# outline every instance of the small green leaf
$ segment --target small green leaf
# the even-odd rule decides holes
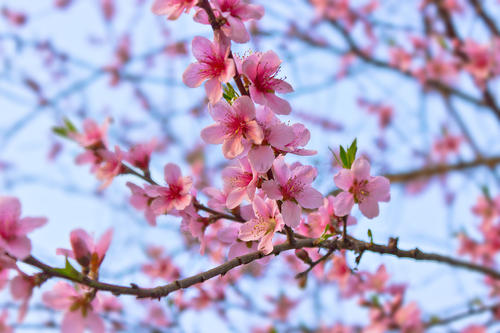
[[[66,128],[60,127],[53,127],[52,130],[55,134],[65,138],[69,137],[68,136],[68,130]]]
[[[373,244],[373,235],[371,229],[368,229],[367,233],[369,238],[370,238],[370,243]]]
[[[80,281],[81,279],[81,275],[70,263],[66,257],[66,259],[65,268],[57,268],[54,270],[65,276],[74,280]]]
[[[239,96],[239,95],[232,85],[230,83],[226,83],[228,84],[223,85],[223,96],[226,101],[230,104],[232,104],[236,98],[237,99]]]
[[[340,146],[340,159],[341,157],[343,167],[348,169],[351,167],[347,165],[349,164],[348,163],[347,156],[346,152],[342,146]]]
[[[348,147],[347,151],[348,167],[351,168],[352,164],[355,160],[357,151],[357,139],[355,138],[351,145]]]
[[[74,125],[68,118],[64,118],[64,120],[63,120],[65,125],[66,125],[67,130],[69,130],[69,132],[78,132],[77,128]]]

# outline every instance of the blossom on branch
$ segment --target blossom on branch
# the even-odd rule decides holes
[[[27,236],[28,233],[46,224],[47,220],[46,218],[38,217],[28,217],[20,218],[21,214],[21,204],[17,198],[11,197],[0,196],[0,249],[19,259],[24,259],[30,255],[31,251],[31,242]]]
[[[297,162],[289,166],[284,161],[283,155],[280,155],[274,160],[272,168],[274,179],[265,181],[262,185],[262,189],[270,199],[278,200],[282,200],[281,210],[285,224],[293,228],[298,227],[302,213],[302,208],[314,209],[320,207],[323,202],[323,197],[320,192],[313,188],[311,184],[317,175],[316,169],[311,166],[305,166]]]
[[[210,103],[213,104],[220,100],[223,94],[221,83],[226,83],[231,80],[235,73],[234,61],[229,58],[230,46],[224,38],[212,42],[205,37],[196,36],[192,42],[192,50],[194,57],[199,61],[189,65],[183,74],[183,82],[189,87],[194,88],[200,86],[204,81],[208,80],[205,84],[205,90]]]
[[[202,129],[201,136],[205,142],[213,144],[223,144],[222,148],[224,156],[229,159],[233,159],[242,153],[250,143],[259,144],[263,141],[263,134],[262,130],[255,119],[255,107],[251,99],[245,95],[237,99],[231,106],[224,101],[220,101],[210,109],[210,114],[217,123]]]
[[[192,7],[194,7],[199,0],[156,0],[153,4],[151,9],[154,14],[159,15],[166,15],[168,20],[175,20],[184,12],[188,13]]]
[[[239,230],[238,239],[245,241],[253,241],[260,240],[257,249],[266,255],[272,252],[273,248],[272,239],[275,233],[282,230],[284,225],[283,218],[278,208],[276,201],[269,199],[264,199],[257,195],[254,198],[252,205],[255,217],[241,226]]]
[[[387,178],[380,176],[370,176],[370,164],[365,158],[358,158],[353,163],[350,169],[341,169],[334,177],[334,183],[343,191],[336,196],[334,204],[336,214],[339,216],[349,215],[354,203],[358,204],[361,211],[367,218],[373,218],[379,215],[378,201],[388,202],[390,199],[390,184]]]
[[[192,197],[189,193],[192,185],[192,181],[191,177],[182,177],[181,171],[179,167],[172,163],[170,163],[164,166],[164,178],[168,185],[168,187],[155,185],[146,185],[145,190],[146,194],[154,200],[151,203],[151,208],[155,215],[160,215],[168,213],[174,209],[179,210],[184,210],[191,202]]]
[[[287,101],[275,95],[275,92],[282,93],[294,92],[292,86],[283,80],[276,77],[280,69],[281,61],[278,56],[274,51],[268,51],[264,53],[255,53],[247,57],[241,64],[241,71],[251,83],[249,89],[250,95],[255,103],[267,106],[277,114],[288,115],[291,111],[291,106]]]

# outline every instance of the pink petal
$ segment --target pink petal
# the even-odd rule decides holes
[[[353,174],[351,170],[343,169],[341,169],[334,177],[334,182],[338,188],[342,189],[344,191],[349,191],[349,190],[353,183]]]
[[[18,225],[18,229],[17,230],[18,234],[25,234],[29,232],[46,224],[48,219],[44,218],[26,217],[20,220]]]
[[[225,228],[221,229],[217,232],[217,239],[222,242],[227,244],[231,244],[235,242],[237,239],[239,230],[239,226],[233,224]]]
[[[224,142],[224,140],[227,136],[225,127],[219,124],[214,124],[204,128],[201,132],[201,136],[203,140],[207,143],[214,144],[220,144]]]
[[[315,189],[309,186],[309,187],[304,188],[296,197],[296,198],[298,202],[303,208],[312,209],[319,208],[323,203],[323,197],[321,193]]]
[[[112,239],[113,233],[113,229],[110,228],[103,234],[97,243],[96,248],[95,250],[101,260],[102,260],[107,252]]]
[[[353,163],[351,167],[352,173],[353,171],[354,178],[358,180],[363,180],[368,179],[370,172],[370,165],[368,161],[366,159],[362,158],[357,158]]]
[[[220,73],[219,78],[220,81],[225,83],[230,81],[235,75],[235,65],[233,59],[232,59],[227,58],[224,62],[224,70]]]
[[[377,176],[370,180],[367,185],[368,192],[369,192],[371,197],[372,197],[377,201],[382,201],[386,202],[390,201],[390,181],[386,178],[381,176]]]
[[[229,159],[232,159],[236,157],[242,153],[244,149],[244,147],[242,141],[243,139],[240,133],[236,135],[233,135],[226,139],[223,143],[222,150],[225,157]]]
[[[295,135],[291,127],[284,124],[278,124],[270,128],[270,132],[269,136],[267,140],[271,145],[281,149],[285,149],[285,146],[292,142],[295,138]]]
[[[242,73],[244,74],[252,81],[256,78],[257,74],[258,55],[257,54],[253,54],[248,57],[245,60],[242,64]]]
[[[247,241],[252,241],[261,239],[265,234],[267,229],[256,227],[260,224],[258,219],[253,219],[243,224],[242,224],[239,230],[238,237],[240,240]]]
[[[182,177],[180,167],[173,163],[169,163],[165,165],[164,170],[164,178],[168,185],[175,185],[179,184],[179,181]]]
[[[272,240],[274,235],[275,234],[271,232],[262,237],[258,245],[258,250],[262,252],[262,253],[266,255],[272,252],[273,251],[273,247]]]
[[[266,173],[271,167],[273,163],[274,159],[274,153],[271,147],[267,145],[264,145],[250,150],[248,154],[248,158],[255,172],[260,173]]]
[[[273,174],[275,178],[276,178],[280,185],[284,186],[288,181],[290,178],[291,174],[290,170],[288,166],[284,161],[284,155],[280,155],[274,160],[273,165]]]
[[[255,196],[253,201],[252,204],[255,215],[265,218],[273,217],[272,216],[271,207],[269,207],[268,202],[264,201],[265,200],[258,196]]]
[[[83,333],[85,328],[85,320],[82,315],[81,311],[75,310],[77,311],[70,311],[66,312],[62,320],[61,325],[61,333]]]
[[[210,103],[213,104],[219,101],[222,97],[223,93],[221,84],[218,78],[212,78],[205,83],[205,91],[207,96]]]
[[[264,134],[261,128],[255,120],[246,123],[246,127],[245,136],[248,140],[252,141],[255,144],[260,145],[262,142],[264,138]]]
[[[186,69],[183,74],[182,79],[184,83],[187,87],[194,88],[200,86],[207,78],[207,76],[203,74],[203,65],[198,63],[191,63]]]
[[[105,327],[103,319],[98,315],[94,312],[89,312],[84,320],[85,320],[85,327],[89,329],[92,333],[105,333]]]
[[[281,61],[279,57],[274,51],[270,50],[270,51],[265,52],[260,59],[259,70],[260,71],[272,72],[276,69],[281,65]]]
[[[262,189],[270,199],[276,200],[280,200],[283,198],[280,185],[274,180],[269,180],[262,183]]]
[[[0,197],[0,221],[7,221],[12,222],[16,221],[20,218],[21,212],[21,203],[17,198],[13,197]]]
[[[195,36],[193,39],[192,44],[192,51],[194,56],[197,60],[201,62],[210,61],[211,58],[213,58],[215,51],[213,43],[211,41],[204,37],[199,36]]]
[[[292,228],[296,228],[300,223],[301,213],[302,215],[302,210],[300,206],[293,202],[289,200],[285,200],[287,201],[284,201],[281,208],[282,208],[282,216],[285,223],[287,225]]]
[[[265,104],[269,107],[277,114],[283,115],[287,115],[290,114],[291,110],[291,106],[290,106],[289,102],[277,96],[272,93],[265,93],[264,96],[266,102]]]
[[[233,111],[230,105],[225,101],[220,101],[209,107],[209,112],[215,122],[224,122],[226,121],[228,116],[233,118]]]
[[[158,197],[152,201],[151,206],[150,206],[152,210],[156,215],[160,215],[165,214],[172,208],[171,201],[163,197]]]
[[[335,198],[334,203],[334,207],[336,215],[340,217],[342,216],[349,215],[354,204],[354,199],[352,194],[347,192],[340,192]]]
[[[378,203],[377,201],[372,199],[373,198],[366,198],[360,203],[359,204],[359,208],[363,214],[364,215],[368,218],[373,218],[379,215],[379,210]]]
[[[246,120],[250,120],[255,119],[255,107],[253,101],[247,96],[240,96],[233,104],[233,108],[236,114],[243,116]]]
[[[273,83],[273,87],[275,91],[275,92],[282,93],[289,93],[294,91],[293,87],[288,83],[285,81],[280,79],[276,79]]]
[[[245,188],[239,188],[232,190],[228,195],[226,201],[226,205],[228,209],[233,209],[237,207],[243,200],[247,195],[246,190]]]
[[[231,260],[239,256],[241,256],[250,252],[253,252],[248,248],[247,243],[243,242],[235,242],[230,248],[228,254],[228,260]],[[255,245],[251,247],[254,248],[255,246],[255,251],[257,250]]]
[[[25,259],[26,258],[30,255],[31,251],[31,241],[25,236],[19,236],[15,238],[6,242],[5,250],[10,254],[15,257],[21,260]]]
[[[245,26],[241,20],[230,15],[227,19],[229,24],[231,28],[231,31],[230,38],[237,43],[245,43],[249,41],[250,40],[250,36]]]

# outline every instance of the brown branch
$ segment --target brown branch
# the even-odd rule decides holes
[[[101,291],[109,291],[116,295],[134,295],[140,298],[159,298],[164,297],[172,292],[189,287],[220,275],[224,275],[232,269],[252,262],[266,256],[260,252],[253,252],[251,253],[237,257],[223,264],[206,271],[181,280],[177,280],[166,285],[153,288],[141,288],[134,284],[129,287],[105,283],[93,280],[80,273],[69,276],[54,268],[43,263],[31,256],[22,261],[30,265],[38,268],[51,277],[58,277],[73,281]],[[297,239],[293,245],[288,242],[275,246],[272,252],[267,256],[274,255],[279,255],[281,252],[293,249],[310,248],[325,248],[333,251],[339,249],[352,250],[358,253],[366,251],[383,254],[387,254],[402,258],[410,258],[419,261],[430,261],[447,264],[454,267],[464,268],[474,272],[478,272],[500,280],[500,273],[494,269],[458,259],[433,253],[425,253],[416,248],[412,250],[402,250],[393,245],[389,246],[378,244],[368,243],[348,236],[349,243],[339,239],[329,240],[318,243],[316,239],[309,238],[303,239]]]
[[[487,14],[479,0],[469,0],[470,3],[478,15],[483,21],[493,35],[500,36],[500,30],[496,25],[493,19]]]
[[[457,171],[461,171],[466,169],[478,167],[482,166],[486,166],[490,168],[493,168],[499,164],[500,164],[500,156],[494,156],[496,157],[482,158],[478,158],[474,160],[467,162],[461,162],[454,164],[444,164],[426,168],[418,169],[406,172],[401,173],[385,174],[384,177],[388,178],[391,183],[403,183],[422,178],[427,178],[439,175],[448,174],[446,173]]]
[[[438,326],[446,325],[451,323],[457,321],[476,315],[491,311],[492,312],[500,308],[500,304],[498,303],[488,306],[482,306],[478,308],[472,308],[466,311],[442,319],[438,318],[432,318],[427,322],[423,324],[427,328]]]

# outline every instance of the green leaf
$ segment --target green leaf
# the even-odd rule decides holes
[[[73,280],[81,281],[81,275],[70,263],[66,257],[66,261],[65,266],[64,268],[58,268],[54,269],[54,270],[63,275]]]
[[[340,146],[340,159],[341,157],[343,167],[348,169],[351,167],[349,166],[348,165],[347,156],[346,152],[342,146]]]
[[[76,127],[73,124],[68,118],[64,118],[63,120],[65,125],[66,125],[66,127],[69,131],[70,132],[76,132],[78,131]]]
[[[54,133],[55,134],[65,138],[69,137],[68,136],[68,130],[66,128],[62,127],[53,127],[52,130]]]
[[[350,169],[354,161],[356,157],[357,149],[357,140],[356,137],[350,146],[349,146],[347,150],[347,153],[348,165]]]
[[[226,83],[228,84],[223,85],[223,98],[230,104],[232,104],[236,98],[237,99],[239,96],[239,95],[232,85],[230,83]]]

